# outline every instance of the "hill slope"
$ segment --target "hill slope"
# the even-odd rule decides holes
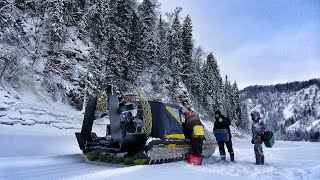
[[[248,110],[259,110],[266,122],[268,129],[277,132],[277,137],[288,140],[319,140],[320,122],[320,79],[313,79],[305,82],[296,82],[271,86],[255,86],[246,88],[241,91],[241,100],[245,102],[247,105]]]

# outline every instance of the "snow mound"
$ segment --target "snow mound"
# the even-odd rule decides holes
[[[56,102],[52,100],[45,94],[41,94],[40,91],[21,91],[19,92],[15,90],[10,86],[5,84],[0,86],[0,124],[9,125],[15,125],[19,124],[23,125],[32,126],[36,124],[47,124],[53,127],[61,128],[66,129],[81,129],[82,116],[81,112],[77,111],[68,105],[60,102]]]

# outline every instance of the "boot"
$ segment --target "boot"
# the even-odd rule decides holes
[[[264,154],[261,159],[261,165],[264,165]]]
[[[226,156],[221,156],[221,160],[219,161],[226,161]]]
[[[256,165],[261,165],[261,162],[262,158],[256,158]]]
[[[234,153],[230,153],[230,161],[235,162],[234,157]]]
[[[195,156],[191,154],[189,154],[188,157],[188,163],[190,164],[197,165],[201,165],[202,161],[202,156]]]

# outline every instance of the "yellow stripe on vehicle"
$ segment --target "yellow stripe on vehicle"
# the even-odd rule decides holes
[[[169,143],[168,148],[176,148],[176,144],[170,144]]]
[[[179,120],[181,119],[177,117],[175,113],[174,113],[170,107],[166,106],[166,110],[177,120],[181,125],[183,123]]]
[[[169,134],[171,135],[166,135],[165,138],[170,139],[185,139],[185,138],[184,134]]]

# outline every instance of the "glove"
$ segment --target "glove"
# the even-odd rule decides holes
[[[253,138],[251,141],[251,144],[255,144],[255,142]]]
[[[254,144],[258,143],[262,143],[261,136],[257,136],[252,139],[253,143]]]
[[[257,136],[256,139],[256,141],[261,143],[261,136]]]

